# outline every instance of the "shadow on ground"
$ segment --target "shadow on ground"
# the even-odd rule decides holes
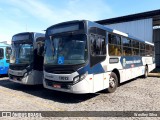
[[[91,94],[74,94],[68,93],[57,91],[49,90],[42,87],[44,86],[40,85],[33,86],[20,84],[9,81],[8,78],[4,78],[3,80],[0,80],[0,86],[13,90],[22,91],[29,94],[45,99],[51,100],[62,103],[77,103],[85,101],[97,96],[101,94],[108,94],[107,90],[103,90],[97,93],[93,94],[89,93]],[[121,86],[118,87],[122,87],[124,85],[134,81],[135,80],[139,79],[137,78],[130,80],[119,85]]]
[[[8,75],[6,74],[2,74],[4,75],[0,75],[0,78],[8,77]]]
[[[67,93],[56,91],[50,90],[43,88],[43,86],[42,85],[38,85],[34,86],[24,85],[12,82],[7,79],[9,78],[4,78],[6,79],[0,80],[0,86],[13,90],[22,91],[29,94],[45,99],[51,100],[62,103],[77,103],[82,102],[97,96],[99,94],[75,94]]]
[[[138,77],[133,79],[132,79],[122,83],[120,83],[118,87],[123,87],[123,86],[132,82],[140,78],[141,78],[143,77]],[[113,93],[109,93],[107,90],[103,90],[97,93],[102,94],[107,94],[105,93],[110,94],[111,94]]]

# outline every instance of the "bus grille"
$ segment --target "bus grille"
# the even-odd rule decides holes
[[[23,70],[28,66],[24,65],[22,66],[16,65],[11,65],[8,67],[12,70]]]
[[[21,76],[16,76],[9,74],[10,79],[14,80],[15,77],[17,81],[21,81],[23,77],[24,76],[19,77]]]
[[[72,69],[60,68],[62,69],[53,68],[51,69],[44,70],[47,72],[57,74],[70,74],[76,71]]]

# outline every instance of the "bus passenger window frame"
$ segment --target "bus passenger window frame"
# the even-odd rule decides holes
[[[102,36],[94,34],[91,33],[89,39],[90,37],[90,45],[91,55],[94,56],[106,56],[106,40],[104,36]],[[94,38],[94,42],[93,40]],[[92,43],[93,42],[95,43]]]
[[[145,56],[145,43],[141,42],[140,43],[140,56]]]
[[[2,58],[0,55],[0,60],[3,59],[4,59],[4,49],[2,48],[0,48],[0,52],[2,50],[1,54],[2,52]]]
[[[122,37],[122,48],[123,48],[123,53],[122,54],[123,56],[132,56],[132,40],[128,38],[125,37]],[[129,41],[129,43],[126,42]],[[127,45],[127,44],[129,44]],[[126,43],[127,43],[127,44]],[[126,49],[126,50],[125,50]],[[126,51],[127,51],[127,52]]]
[[[121,56],[122,54],[122,45],[121,36],[117,35],[118,34],[108,33],[107,37],[108,35],[108,54],[111,56]]]
[[[101,62],[105,60],[106,58],[106,52],[107,54],[106,49],[106,31],[102,29],[94,27],[91,27],[89,30],[89,40],[90,48],[89,46],[90,52],[90,67],[92,67]],[[96,43],[94,43],[94,45],[91,43],[96,42],[99,40],[100,40],[100,49],[99,54],[93,53],[94,50],[95,52],[94,48],[96,45]],[[102,46],[102,42],[104,42],[103,44],[103,48]],[[101,49],[104,48],[103,50]],[[93,40],[94,38],[94,42]]]
[[[153,48],[152,47],[154,46],[147,44],[145,44],[146,49],[145,50],[145,56],[149,56],[147,57],[153,56]]]
[[[131,39],[132,53],[133,56],[140,56],[140,42],[136,40],[132,39]]]

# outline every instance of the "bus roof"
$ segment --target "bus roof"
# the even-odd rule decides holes
[[[87,20],[72,20],[74,21],[69,21],[56,24],[51,26],[46,29],[46,32],[48,28],[49,29],[55,26],[70,24],[78,22],[87,22],[95,26],[95,27],[99,27],[109,32],[113,33],[126,37],[130,39],[132,39],[145,43],[152,45],[155,45],[153,43],[146,41],[140,39],[135,37],[123,32],[119,31],[115,29],[108,28],[107,26],[99,24],[98,23]]]
[[[18,33],[12,36],[12,42],[18,41],[22,39],[22,40],[25,39],[29,39],[33,37],[34,38],[41,37],[45,37],[45,34],[44,33],[34,32],[21,32],[23,33]],[[21,36],[22,34],[23,38],[18,36]],[[18,38],[17,39],[17,37],[18,37]],[[31,41],[30,40],[30,42],[31,42]]]
[[[0,47],[6,47],[11,45],[3,42],[0,42]]]
[[[39,32],[20,32],[22,33],[18,33],[14,35],[12,36],[15,36],[25,34],[30,34],[37,33]],[[41,33],[39,34],[43,34],[45,33]]]
[[[78,22],[81,22],[85,20],[74,20],[72,21],[68,21],[55,24],[49,27],[45,30],[46,32],[46,30],[56,26],[63,25],[70,24]]]

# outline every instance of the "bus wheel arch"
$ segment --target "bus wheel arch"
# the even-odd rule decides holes
[[[111,72],[109,80],[109,88],[106,90],[110,93],[116,92],[115,91],[117,88],[119,84],[120,79],[120,75],[118,70],[116,69],[115,69]]]
[[[113,72],[117,75],[118,81],[118,85],[120,85],[120,74],[118,70],[119,69],[115,69],[111,72]]]

